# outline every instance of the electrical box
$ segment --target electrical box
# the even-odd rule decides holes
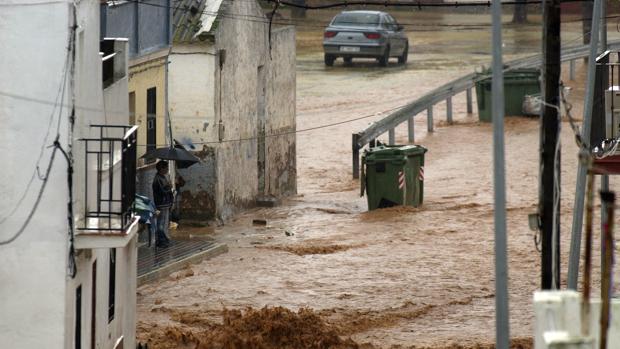
[[[620,137],[620,86],[612,86],[605,91],[605,119],[606,139],[615,139]]]

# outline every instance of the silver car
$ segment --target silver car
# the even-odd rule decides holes
[[[390,57],[398,57],[398,63],[406,63],[409,49],[408,39],[402,28],[390,14],[379,11],[343,11],[332,19],[329,25],[325,30],[323,43],[325,64],[330,67],[338,57],[342,57],[346,63],[350,63],[353,58],[376,58],[381,66],[387,66]]]

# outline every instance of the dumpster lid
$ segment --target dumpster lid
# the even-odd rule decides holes
[[[408,156],[421,155],[427,152],[427,150],[425,147],[418,145],[395,145],[391,146],[384,145],[376,147],[366,150],[365,155],[367,157],[378,157],[382,158],[396,156]]]

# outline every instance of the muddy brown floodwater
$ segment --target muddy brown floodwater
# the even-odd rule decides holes
[[[297,128],[304,129],[370,114],[370,118],[297,135],[299,194],[284,201],[280,207],[254,209],[239,215],[225,226],[205,232],[230,246],[229,253],[185,269],[166,279],[140,287],[138,295],[138,340],[151,343],[150,348],[493,348],[494,337],[494,303],[492,147],[492,126],[477,122],[477,115],[467,115],[464,94],[454,98],[455,125],[445,125],[445,104],[435,106],[435,133],[426,134],[426,115],[415,118],[416,142],[427,147],[424,206],[417,208],[398,207],[367,212],[365,199],[359,197],[359,183],[351,179],[350,136],[380,118],[382,111],[392,109],[490,61],[488,41],[452,46],[453,32],[411,33],[413,52],[406,67],[393,63],[385,70],[368,61],[344,67],[340,61],[330,69],[323,67],[321,52],[316,49],[316,32],[299,28]],[[536,211],[538,188],[538,164],[539,124],[537,119],[512,117],[506,119],[507,211],[509,262],[510,320],[513,348],[532,348],[532,294],[539,286],[540,266],[533,233],[528,228],[527,215]],[[576,147],[567,123],[562,124],[562,255],[565,274],[576,167]],[[570,82],[575,115],[580,116],[585,66],[578,64],[579,80]],[[518,47],[519,42],[507,40],[508,51],[526,54],[536,50],[540,42],[526,40],[525,48]],[[488,16],[465,14],[446,20],[472,22],[488,21]],[[405,125],[396,129],[397,141],[407,142]],[[538,27],[529,26],[527,37],[539,36]],[[267,226],[252,226],[252,219],[266,219]],[[469,40],[480,33],[486,38],[487,31],[469,32]],[[442,16],[432,14],[426,21],[435,22]],[[517,34],[508,30],[505,37],[511,38]],[[413,20],[425,20],[419,12]],[[565,38],[575,34],[568,29]]]

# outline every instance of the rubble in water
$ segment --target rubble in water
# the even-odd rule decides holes
[[[320,254],[330,254],[343,251],[349,250],[349,249],[362,247],[365,245],[314,245],[308,246],[288,245],[290,246],[282,245],[272,245],[272,246],[261,247],[264,248],[291,253],[301,256],[305,255]]]
[[[360,345],[349,338],[341,338],[334,327],[326,322],[312,310],[304,308],[299,309],[296,313],[283,307],[264,308],[257,310],[249,307],[244,311],[226,309],[222,311],[222,323],[218,323],[207,316],[202,316],[197,312],[176,312],[171,316],[178,324],[161,327],[152,324],[148,329],[144,323],[139,324],[140,342],[149,344],[149,348],[160,349],[186,348],[199,349],[235,349],[239,348],[264,349],[295,349],[299,348],[318,349],[351,349],[374,348],[370,345]]]

